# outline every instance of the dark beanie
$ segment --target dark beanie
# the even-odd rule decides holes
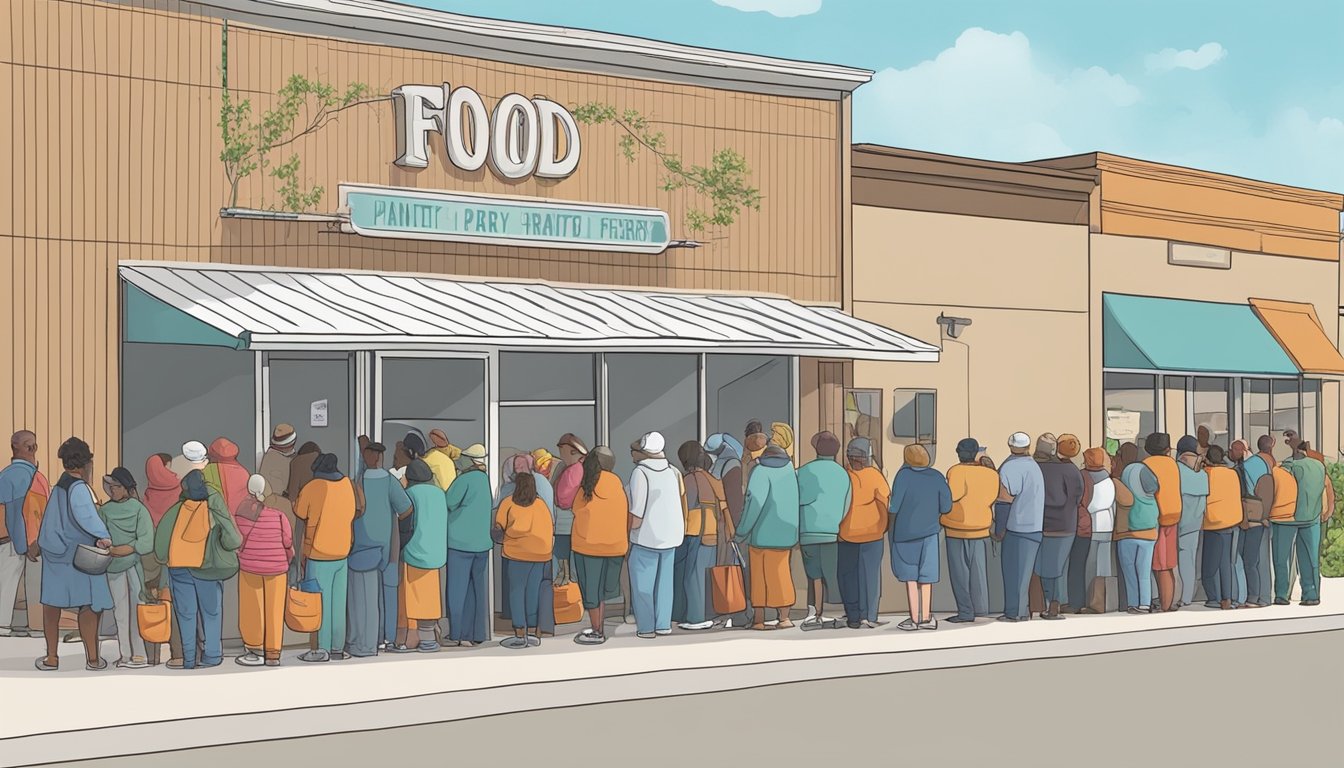
[[[403,447],[412,458],[420,458],[426,454],[427,448],[423,438],[418,432],[412,431],[405,436],[402,441]]]
[[[1189,434],[1180,438],[1177,444],[1177,454],[1192,453],[1197,453],[1199,449],[1199,445],[1197,439]]]
[[[334,474],[338,472],[338,460],[336,455],[331,453],[321,453],[315,459],[312,466],[312,470],[315,475],[322,474]]]
[[[420,459],[416,459],[408,465],[406,472],[406,477],[409,483],[419,484],[429,482],[433,480],[433,473],[428,464]]]
[[[1170,450],[1171,446],[1170,436],[1165,433],[1154,432],[1145,439],[1144,451],[1150,455],[1161,455]]]

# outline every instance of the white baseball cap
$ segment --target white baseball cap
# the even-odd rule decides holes
[[[661,456],[665,448],[665,439],[661,433],[655,431],[644,434],[640,439],[638,443],[638,450],[646,455],[655,456]]]
[[[1010,448],[1025,448],[1029,447],[1031,443],[1031,439],[1029,435],[1023,432],[1015,432],[1009,437],[1008,444]]]
[[[182,445],[182,455],[188,461],[194,463],[202,462],[207,460],[207,449],[200,441],[188,441]]]

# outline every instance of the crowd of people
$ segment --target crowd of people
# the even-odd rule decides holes
[[[614,473],[615,453],[567,432],[555,446],[506,456],[497,489],[491,489],[484,446],[455,447],[442,430],[411,431],[395,443],[391,467],[383,466],[388,448],[361,435],[358,466],[343,474],[338,457],[278,424],[254,475],[238,461],[238,447],[226,438],[182,444],[180,455],[155,454],[146,461],[144,489],[126,467],[115,467],[93,490],[93,452],[75,436],[56,451],[63,471],[53,486],[38,469],[36,434],[22,430],[11,437],[12,461],[0,474],[0,634],[42,636],[46,645],[36,669],[57,671],[62,618],[73,616],[90,671],[108,667],[99,650],[100,629],[114,623],[120,669],[158,664],[162,642],[146,642],[137,617],[143,605],[171,606],[168,668],[193,669],[221,665],[224,589],[236,582],[241,666],[279,666],[286,624],[310,635],[300,661],[313,662],[481,645],[490,636],[489,562],[497,550],[502,562],[500,614],[514,629],[500,644],[512,650],[539,646],[563,610],[589,619],[575,643],[600,646],[608,639],[607,607],[622,596],[640,639],[725,626],[776,632],[794,627],[793,550],[799,550],[809,598],[801,630],[877,627],[884,551],[894,577],[905,585],[909,611],[899,630],[937,630],[931,590],[945,570],[956,602],[949,623],[970,623],[989,615],[989,541],[1001,550],[1004,622],[1029,620],[1033,582],[1039,585],[1039,618],[1056,621],[1071,613],[1175,611],[1195,601],[1198,563],[1207,608],[1225,609],[1288,605],[1296,575],[1303,605],[1318,604],[1320,528],[1335,507],[1322,456],[1289,432],[1290,459],[1277,462],[1272,436],[1222,447],[1187,435],[1173,449],[1166,433],[1119,445],[1113,455],[1067,434],[1010,435],[1008,458],[997,468],[977,439],[957,443],[957,464],[941,474],[924,444],[905,447],[902,466],[889,483],[866,437],[843,442],[828,430],[810,438],[812,458],[798,466],[791,427],[752,421],[740,440],[724,432],[678,446],[672,463],[663,434],[649,431],[628,448],[634,468],[624,481]],[[29,614],[41,604],[41,628],[11,626],[20,578],[27,578]],[[1264,536],[1271,537],[1271,563],[1260,562]],[[733,578],[746,599],[731,604]],[[302,618],[304,595],[318,596]]]

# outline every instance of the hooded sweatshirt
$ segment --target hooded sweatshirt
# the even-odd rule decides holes
[[[151,455],[146,462],[145,470],[147,487],[143,494],[143,502],[153,522],[156,526],[171,507],[179,501],[181,490],[180,486],[181,480],[158,455]]]
[[[716,457],[710,470],[711,474],[722,483],[729,514],[735,525],[740,522],[745,500],[745,494],[742,458],[743,450],[740,442],[725,432],[710,437],[706,442],[706,451]]]
[[[632,544],[655,550],[674,549],[684,542],[685,524],[681,476],[663,456],[642,459],[632,471],[628,489],[630,514],[643,521],[629,533]]]
[[[213,472],[227,508],[231,514],[236,513],[237,506],[248,498],[247,485],[250,474],[238,461],[239,449],[237,445],[226,438],[220,437],[211,443],[206,453],[210,462],[206,469],[208,484],[213,484],[209,475]]]
[[[153,551],[154,527],[148,511],[140,501],[131,497],[121,501],[108,501],[98,508],[99,514],[107,527],[112,546],[132,545],[135,553],[114,558],[108,569],[108,573],[120,573],[131,569],[140,563],[140,556],[149,554]]]
[[[290,521],[291,527],[294,519],[292,501],[284,496],[288,485],[293,454],[288,455],[271,446],[264,453],[257,472],[266,480],[268,494],[264,502],[267,506],[280,510]]]
[[[321,454],[328,464],[323,467],[313,467],[314,478],[305,485],[295,505],[295,516],[306,521],[303,552],[307,559],[320,561],[338,561],[348,557],[353,543],[353,525],[356,509],[354,488],[350,480],[339,473],[335,468],[332,454]]]
[[[800,504],[800,521],[799,540],[802,545],[836,542],[838,538],[840,523],[850,506],[852,491],[848,474],[833,457],[819,457],[799,468],[797,476]]]
[[[790,458],[781,447],[771,445],[759,457],[748,482],[745,510],[736,537],[738,542],[746,541],[752,547],[760,549],[789,549],[798,544],[800,522],[799,483]]]

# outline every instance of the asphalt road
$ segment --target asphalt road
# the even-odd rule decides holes
[[[532,765],[547,766],[626,765],[662,766],[911,764],[1008,766],[1328,765],[1339,758],[1339,708],[1344,685],[1344,631],[1222,642],[1102,655],[789,684],[740,691],[526,713],[439,724],[61,764],[113,768],[313,766],[375,768],[393,761],[400,765]],[[1263,712],[1263,720],[1247,722],[1247,711]]]

